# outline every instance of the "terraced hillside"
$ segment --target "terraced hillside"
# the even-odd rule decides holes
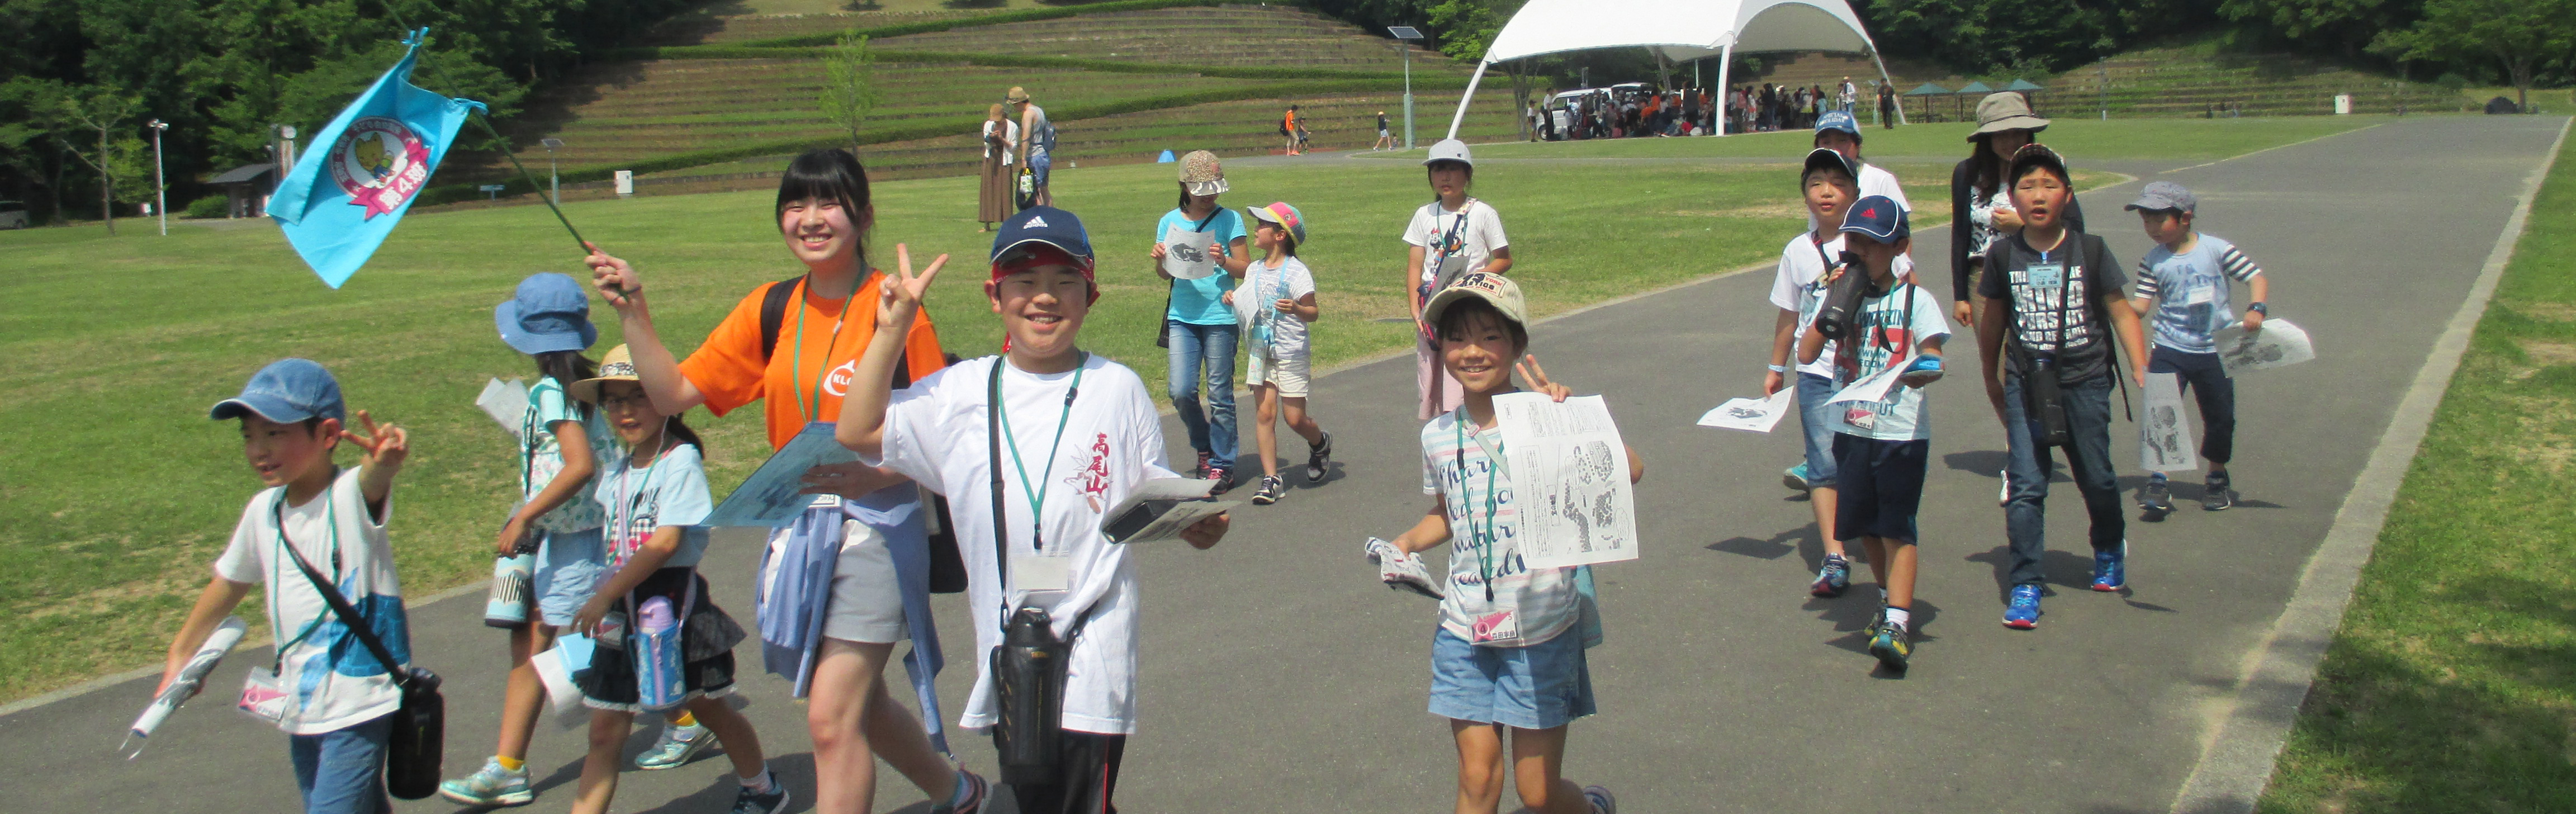
[[[1064,19],[1015,23],[895,37],[882,41],[883,48],[1072,57],[1197,65],[1273,65],[1383,71],[1402,71],[1404,57],[1393,40],[1374,36],[1352,24],[1293,7],[1248,6],[1167,9],[1099,14]],[[1416,70],[1447,72],[1457,70],[1444,55],[1416,47],[1412,58]]]
[[[2469,100],[2423,83],[2401,84],[2391,77],[2358,71],[2308,58],[2282,55],[2242,55],[2222,53],[2213,43],[2134,51],[2069,71],[2047,84],[2051,90],[2091,108],[2107,107],[2112,116],[2200,116],[2216,105],[2237,104],[2246,115],[2299,115],[2332,114],[2335,94],[2352,94],[2354,113],[2389,113],[2402,104],[2416,112],[2458,112]]]

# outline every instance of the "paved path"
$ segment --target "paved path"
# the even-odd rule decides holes
[[[2159,812],[2167,810],[2254,648],[2285,602],[2445,320],[2460,304],[2560,119],[2437,117],[2408,120],[2164,176],[2151,164],[2116,168],[2194,187],[2211,231],[2238,241],[2276,277],[2275,312],[2304,324],[2325,346],[2321,360],[2241,381],[2240,510],[2211,515],[2188,507],[2161,524],[2132,524],[2132,594],[2108,597],[2083,590],[2082,511],[2071,487],[2052,501],[2051,601],[2037,632],[2001,629],[2002,515],[1993,502],[2003,442],[1970,375],[1935,384],[1935,469],[1926,496],[1917,667],[1901,678],[1876,671],[1857,632],[1872,609],[1865,588],[1837,601],[1807,600],[1802,588],[1821,553],[1804,503],[1785,500],[1776,473],[1797,454],[1792,432],[1761,436],[1692,427],[1702,410],[1756,387],[1770,316],[1767,273],[1729,276],[1552,321],[1533,331],[1540,358],[1581,392],[1605,392],[1650,474],[1637,493],[1646,558],[1600,569],[1609,640],[1591,655],[1602,714],[1574,726],[1568,775],[1614,787],[1628,812],[1837,810]],[[1448,806],[1454,763],[1444,724],[1423,712],[1431,604],[1379,588],[1354,552],[1364,535],[1398,532],[1421,512],[1408,359],[1361,366],[1319,381],[1315,402],[1344,459],[1331,481],[1239,515],[1234,535],[1214,552],[1157,548],[1140,556],[1145,600],[1141,718],[1118,797],[1131,812],[1437,811]],[[280,737],[204,698],[178,716],[139,762],[116,762],[109,750],[151,686],[143,679],[0,718],[0,754],[11,810],[275,811],[292,788]],[[480,625],[474,598],[415,608],[417,652],[448,677],[450,771],[471,770],[491,742],[502,638]],[[732,794],[721,760],[625,777],[619,810],[716,811]],[[800,796],[812,788],[801,711],[773,678],[751,676],[748,708]],[[549,812],[567,806],[580,752],[579,732],[546,730],[533,755]],[[2147,243],[2118,208],[2135,184],[2086,196],[2117,256],[2132,264]],[[720,602],[746,616],[751,548],[733,542],[709,560]],[[918,796],[886,772],[882,810],[924,811]],[[970,642],[961,603],[937,602],[947,641]],[[242,653],[212,683],[227,690],[262,653]],[[972,672],[954,666],[940,683],[955,704]],[[991,767],[989,747],[961,738],[969,765]],[[450,811],[435,800],[401,804],[402,811]],[[2118,438],[2114,456],[2134,461],[2134,440]]]

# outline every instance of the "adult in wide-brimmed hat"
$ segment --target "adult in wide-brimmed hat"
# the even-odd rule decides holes
[[[1030,187],[1020,196],[1020,208],[1053,205],[1049,188],[1053,150],[1055,146],[1055,131],[1042,108],[1034,104],[1029,93],[1022,87],[1014,86],[1005,94],[1005,106],[1019,119],[1021,136],[1017,147],[1023,172],[1028,176]]]
[[[2020,228],[2021,222],[2010,202],[2004,178],[2011,156],[2024,145],[2036,143],[2038,134],[2052,123],[2033,114],[2026,97],[2018,92],[2006,91],[1987,95],[1977,106],[1978,127],[1966,138],[1973,146],[1972,155],[1955,165],[1951,185],[1952,210],[1960,222],[1951,232],[1951,259],[1955,319],[1972,324],[1974,279],[1981,268],[1985,249],[1997,238]],[[2070,229],[2085,230],[2080,206],[2071,199],[2065,217]]]

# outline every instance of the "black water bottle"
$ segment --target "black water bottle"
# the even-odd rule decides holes
[[[1042,608],[1021,608],[1005,623],[1003,643],[991,655],[1000,716],[993,729],[1001,780],[1014,786],[1055,784],[1061,737],[1062,696],[1069,648],[1053,634],[1051,616]]]

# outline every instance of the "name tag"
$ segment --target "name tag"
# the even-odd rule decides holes
[[[807,509],[837,509],[843,504],[843,498],[835,494],[819,494],[813,495]]]
[[[1070,588],[1070,557],[1030,556],[1016,554],[1010,558],[1011,587],[1024,591],[1064,591]]]
[[[2055,288],[2064,285],[2065,266],[2061,263],[2035,263],[2027,265],[2025,271],[2028,285],[2045,288]]]
[[[2204,304],[2211,303],[2215,300],[2216,289],[2215,285],[2202,285],[2196,287],[2189,293],[2185,302],[2189,304]]]
[[[1517,643],[1520,638],[1516,610],[1504,610],[1476,618],[1471,625],[1471,644],[1480,645],[1510,646]]]

